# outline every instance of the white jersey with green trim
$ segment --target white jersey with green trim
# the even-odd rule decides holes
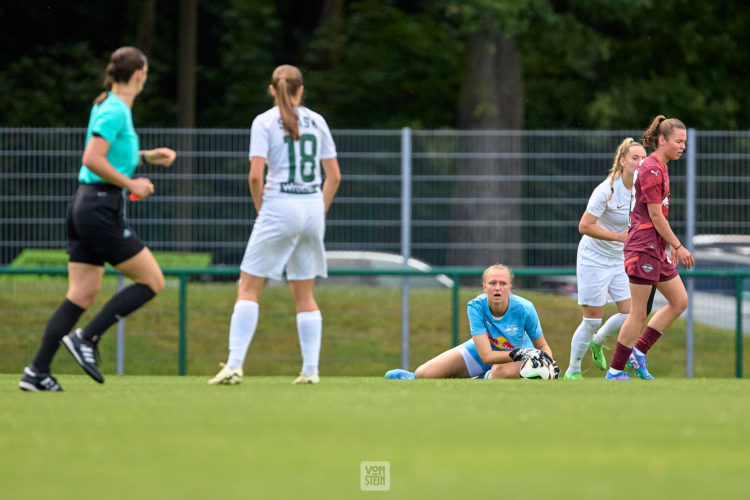
[[[275,106],[256,117],[252,124],[249,157],[265,157],[268,168],[263,196],[291,196],[320,194],[322,180],[320,159],[336,158],[336,148],[326,121],[320,114],[301,106],[295,108],[298,120],[300,138],[295,142],[284,129],[279,108]]]
[[[627,230],[630,205],[631,190],[626,187],[620,178],[616,178],[611,188],[608,180],[605,180],[596,187],[589,200],[586,210],[597,218],[597,225],[607,230],[621,234]],[[578,249],[578,260],[582,263],[597,266],[622,265],[624,260],[624,242],[600,240],[583,234]]]

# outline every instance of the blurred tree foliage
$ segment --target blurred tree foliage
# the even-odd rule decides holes
[[[523,127],[529,129],[610,128],[641,128],[658,113],[679,117],[690,126],[703,129],[750,129],[750,56],[747,49],[747,35],[750,31],[750,8],[744,0],[693,3],[686,0],[425,0],[276,0],[202,0],[198,5],[196,126],[203,127],[249,127],[252,117],[272,105],[266,91],[271,71],[277,64],[290,63],[302,68],[307,89],[306,104],[324,114],[334,128],[459,128],[462,89],[476,84],[467,68],[473,36],[484,24],[514,42],[521,56],[523,84],[516,98],[523,103]],[[137,126],[176,126],[177,20],[180,0],[126,0],[121,2],[30,0],[23,2],[4,2],[0,7],[0,126],[85,126],[92,100],[99,91],[108,56],[117,47],[149,39],[150,80],[134,111]],[[143,14],[147,1],[155,11],[153,29]],[[149,38],[143,28],[154,30]]]

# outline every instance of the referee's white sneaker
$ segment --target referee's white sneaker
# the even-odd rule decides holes
[[[225,363],[220,363],[221,369],[214,377],[207,381],[209,385],[233,385],[238,384],[242,381],[243,371],[241,367],[233,369],[228,368]]]
[[[82,334],[83,330],[79,328],[64,337],[61,342],[62,342],[77,362],[89,376],[99,383],[104,383],[104,378],[100,372],[97,365],[97,348],[96,344],[83,338]]]
[[[320,382],[319,375],[317,374],[304,375],[303,373],[299,373],[301,374],[294,380],[293,384],[317,384]]]

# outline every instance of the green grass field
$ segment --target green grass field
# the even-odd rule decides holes
[[[112,329],[101,343],[106,385],[95,384],[62,349],[51,367],[66,391],[61,394],[30,394],[17,390],[21,370],[33,357],[46,321],[63,298],[66,284],[63,278],[3,277],[0,289],[0,442],[0,499],[142,499],[351,498],[364,497],[415,498],[520,498],[697,499],[741,496],[750,489],[748,473],[750,436],[750,381],[734,379],[734,332],[697,324],[694,380],[684,379],[684,322],[678,320],[649,354],[649,367],[657,381],[606,382],[586,357],[584,381],[386,381],[381,375],[400,362],[400,289],[381,287],[319,286],[316,295],[324,315],[321,386],[292,386],[300,361],[292,299],[286,287],[268,287],[261,298],[261,318],[246,364],[246,381],[235,387],[210,387],[205,382],[226,356],[227,330],[236,291],[233,284],[191,282],[188,288],[188,377],[177,377],[177,286],[173,280],[157,298],[126,320],[126,376],[115,376],[115,334]],[[449,290],[413,289],[411,296],[411,368],[452,346]],[[567,366],[570,337],[580,319],[580,307],[569,297],[516,290],[536,304],[546,337],[563,369]],[[389,461],[391,488],[387,493],[360,491],[360,462]],[[479,287],[461,288],[460,340],[468,338],[465,303],[479,293]],[[114,292],[114,280],[107,278],[93,312]],[[93,317],[88,311],[80,323]]]
[[[658,379],[654,381],[606,382],[600,378],[577,381],[478,381],[472,380],[388,381],[378,377],[325,377],[319,386],[292,386],[292,377],[246,377],[241,386],[208,387],[204,377],[142,376],[110,376],[102,387],[83,375],[67,375],[63,381],[66,393],[29,394],[17,390],[18,374],[0,375],[0,497],[4,499],[193,499],[446,498],[540,498],[683,499],[738,498],[750,491],[747,466],[750,461],[749,381],[728,379]],[[391,486],[389,492],[360,492],[361,461],[389,461]]]

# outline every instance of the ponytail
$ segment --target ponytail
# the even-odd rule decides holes
[[[643,145],[648,147],[657,148],[659,144],[658,139],[660,135],[666,139],[670,137],[674,129],[686,129],[685,125],[678,119],[672,118],[667,119],[664,115],[657,115],[652,121],[648,128],[643,134],[642,139]]]
[[[614,183],[615,179],[621,177],[623,168],[620,160],[628,153],[631,147],[636,146],[641,146],[641,144],[637,142],[632,138],[625,138],[618,147],[612,166],[609,172],[608,178],[611,192],[609,196],[604,202],[608,202],[612,197],[614,193]]]
[[[294,141],[299,140],[299,132],[298,117],[294,109],[296,105],[301,104],[295,102],[295,98],[302,84],[302,76],[300,71],[296,67],[288,65],[283,65],[276,68],[273,73],[271,84],[275,91],[275,98],[276,104],[279,108],[284,129]]]
[[[105,74],[104,86],[106,90],[98,95],[94,101],[94,104],[100,104],[107,98],[108,94],[112,87],[113,83],[127,83],[130,79],[135,71],[144,68],[147,63],[147,58],[140,50],[134,47],[124,46],[114,51],[111,56]]]
[[[106,90],[102,92],[98,95],[94,101],[95,105],[101,104],[107,97],[112,87],[112,78],[110,74],[110,67],[113,65],[110,63],[107,68],[107,71],[104,82],[104,86]]]

